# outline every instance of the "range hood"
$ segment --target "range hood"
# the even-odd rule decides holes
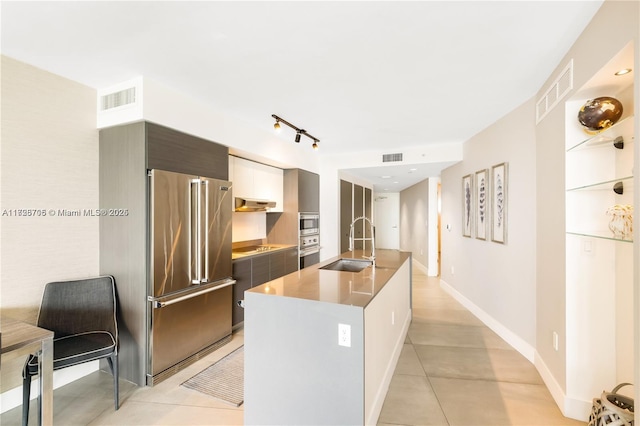
[[[238,197],[235,197],[235,212],[246,212],[267,211],[267,209],[276,207],[276,202],[268,200]]]

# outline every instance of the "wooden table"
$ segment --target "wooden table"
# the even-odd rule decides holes
[[[39,398],[38,411],[39,425],[53,425],[53,332],[48,330],[7,317],[2,316],[0,320],[0,362],[9,360],[40,351],[39,358]]]

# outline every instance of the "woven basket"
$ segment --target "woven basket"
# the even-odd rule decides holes
[[[632,385],[629,383],[621,383],[610,392],[603,391],[601,398],[594,398],[588,426],[634,426],[634,399],[617,393],[623,386]]]

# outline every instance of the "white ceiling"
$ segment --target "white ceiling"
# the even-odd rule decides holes
[[[436,143],[463,142],[536,94],[597,10],[603,1],[359,1],[281,2],[259,1],[134,2],[116,1],[94,2],[1,2],[1,53],[98,89],[142,75],[207,102],[214,108],[260,128],[271,129],[274,113],[321,140],[319,155],[368,151],[395,152]],[[435,175],[450,164],[437,163],[409,173],[409,165],[395,171],[393,192]],[[348,171],[368,179],[393,174],[387,169],[380,171],[375,168]],[[389,183],[373,181],[375,191],[383,191]],[[311,144],[311,140],[303,137],[302,142]]]

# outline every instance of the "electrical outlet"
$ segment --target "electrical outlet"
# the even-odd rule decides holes
[[[338,342],[339,346],[351,347],[351,329],[350,325],[346,324],[338,324]]]
[[[559,349],[559,344],[558,333],[554,331],[552,335],[553,339],[553,347],[555,351],[558,351]]]

